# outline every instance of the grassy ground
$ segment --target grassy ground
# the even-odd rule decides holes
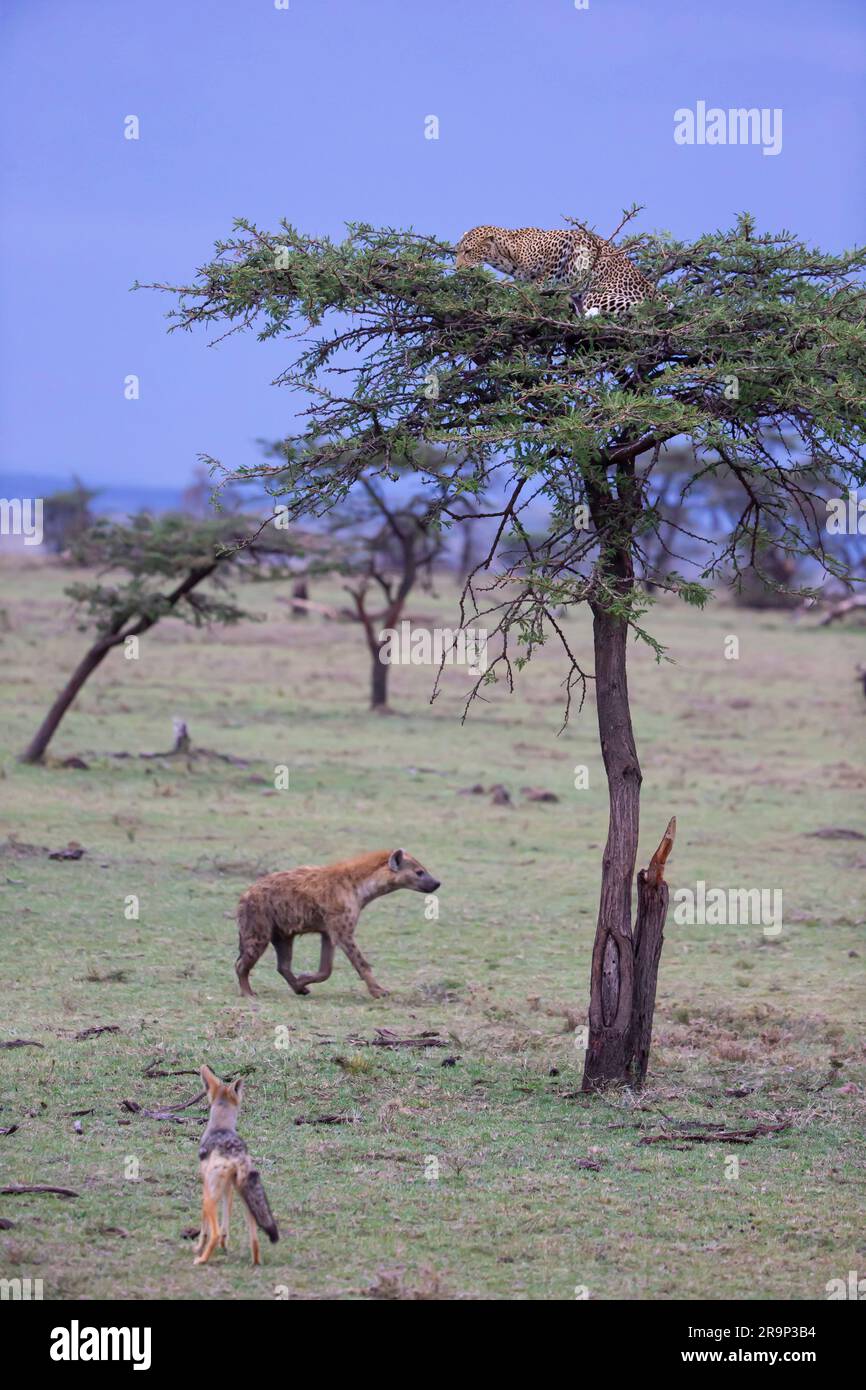
[[[863,830],[863,697],[853,677],[863,634],[713,606],[704,614],[661,605],[651,622],[677,664],[633,648],[631,686],[644,773],[642,863],[673,812],[680,823],[670,884],[783,888],[784,931],[770,939],[757,927],[667,926],[649,1087],[643,1095],[582,1099],[574,1026],[584,1013],[607,804],[591,702],[559,738],[562,662],[552,649],[538,655],[510,699],[499,689],[460,726],[460,679],[430,708],[430,670],[403,667],[392,672],[393,719],[366,714],[367,660],[357,631],[316,621],[291,622],[279,589],[261,586],[244,595],[268,620],[207,636],[169,622],[145,639],[138,662],[114,654],[85,690],[51,748],[57,760],[77,753],[89,768],[23,768],[14,759],[84,645],[59,594],[70,572],[3,562],[0,908],[5,969],[2,1039],[37,1039],[43,1046],[0,1050],[0,1116],[2,1181],[70,1186],[80,1197],[0,1196],[0,1275],[43,1278],[46,1298],[415,1297],[572,1298],[580,1285],[594,1298],[824,1298],[825,1282],[866,1266],[863,1030],[866,843],[809,834],[831,826]],[[252,976],[259,1007],[240,1002],[234,977],[236,897],[260,872],[403,844],[442,879],[438,920],[425,920],[423,897],[400,893],[369,908],[357,935],[391,997],[373,1002],[342,956],[330,981],[303,999],[291,995],[266,955]],[[258,1160],[283,1236],[258,1271],[248,1266],[239,1214],[233,1248],[197,1269],[185,1229],[198,1226],[197,1143],[205,1115],[196,1105],[170,1123],[127,1111],[124,1099],[148,1109],[187,1100],[198,1090],[196,1075],[144,1076],[153,1060],[160,1071],[248,1072],[241,1130]],[[748,1145],[639,1142],[690,1121],[743,1127],[786,1119],[791,1128]],[[169,747],[172,715],[186,717],[195,743],[248,761],[138,759],[138,753]],[[394,1051],[368,1046],[378,1026],[412,1034],[436,1030],[448,1047]],[[474,782],[509,786],[514,806],[457,793]],[[437,599],[420,596],[416,612],[453,613],[448,586]],[[72,839],[87,849],[77,862],[47,858]],[[524,785],[552,789],[559,803],[526,802]],[[290,767],[290,790],[274,791],[274,767]],[[312,938],[298,948],[301,969],[315,968]],[[740,638],[739,660],[723,657],[728,634]],[[589,768],[589,789],[574,789],[575,766]],[[572,640],[588,653],[584,624],[573,623]],[[76,1040],[76,1033],[105,1024],[118,1030]],[[124,915],[131,894],[141,902],[138,921]],[[353,1123],[299,1124],[331,1114]]]

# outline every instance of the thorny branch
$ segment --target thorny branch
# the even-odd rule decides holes
[[[225,482],[259,480],[284,503],[289,519],[326,516],[364,479],[384,485],[408,467],[430,495],[427,522],[447,530],[483,495],[478,516],[495,524],[492,545],[467,579],[460,603],[460,626],[489,617],[500,649],[467,703],[501,670],[507,684],[550,631],[566,653],[566,718],[573,688],[585,694],[587,678],[569,647],[561,617],[581,601],[619,615],[662,655],[640,622],[654,590],[703,603],[709,582],[723,576],[735,583],[750,564],[760,573],[770,546],[843,575],[847,557],[829,547],[822,521],[827,498],[866,481],[866,324],[864,320],[866,249],[831,255],[806,246],[789,232],[759,235],[747,214],[733,228],[688,244],[657,236],[629,237],[621,245],[663,293],[626,317],[576,320],[567,293],[503,281],[483,269],[452,271],[453,247],[430,236],[354,223],[341,243],[305,236],[285,222],[271,235],[242,220],[190,286],[154,285],[176,297],[172,328],[217,327],[222,334],[254,328],[260,338],[287,337],[294,345],[292,362],[278,377],[298,402],[299,430],[280,461],[225,472]],[[670,561],[694,563],[696,548],[702,555],[699,580],[686,580]],[[631,558],[615,583],[610,574],[616,556]],[[638,212],[626,209],[611,241]],[[583,506],[590,512],[588,525],[574,521]]]

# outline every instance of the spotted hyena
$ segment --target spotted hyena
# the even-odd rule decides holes
[[[249,973],[269,944],[275,946],[277,967],[295,993],[305,995],[309,985],[326,980],[331,974],[335,946],[340,946],[375,998],[388,993],[374,979],[371,967],[355,943],[354,934],[360,912],[371,900],[405,887],[426,894],[435,892],[441,884],[414,858],[402,849],[377,851],[331,865],[301,867],[263,877],[245,892],[238,905],[239,951],[236,970],[242,994],[254,996],[249,984]],[[293,944],[297,936],[316,932],[322,937],[319,970],[313,974],[293,975],[291,968]]]

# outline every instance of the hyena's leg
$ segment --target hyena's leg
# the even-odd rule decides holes
[[[241,993],[249,997],[255,997],[248,980],[250,972],[269,944],[269,939],[247,938],[241,932],[239,954],[235,966]]]
[[[228,1245],[230,1224],[234,1191],[234,1184],[233,1182],[228,1185],[222,1200],[222,1216],[220,1240],[220,1244],[221,1248],[227,1249]]]
[[[318,972],[311,974],[303,974],[298,977],[299,987],[328,980],[332,972],[334,952],[334,943],[324,932],[321,937],[321,943],[320,960]]]
[[[291,988],[296,994],[304,994],[309,993],[305,985],[292,973],[291,966],[294,939],[292,935],[284,937],[274,935],[273,942],[277,957],[277,970],[284,977]]]
[[[260,1265],[260,1251],[256,1220],[250,1211],[245,1208],[245,1213],[247,1222],[252,1262],[254,1266]]]
[[[377,998],[386,996],[388,991],[378,984],[372,973],[372,968],[356,944],[353,937],[349,935],[339,939],[339,943],[351,963],[366,984],[372,996]]]

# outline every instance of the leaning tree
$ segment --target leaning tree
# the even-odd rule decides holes
[[[286,223],[273,235],[242,220],[191,284],[152,286],[178,295],[173,326],[290,337],[293,359],[277,381],[292,388],[308,426],[294,464],[280,470],[284,502],[291,514],[320,513],[339,501],[372,464],[384,476],[421,442],[453,452],[452,484],[435,508],[446,525],[481,491],[503,497],[490,513],[494,534],[488,553],[466,581],[460,620],[494,623],[499,650],[482,680],[507,679],[553,633],[565,653],[564,713],[593,680],[610,811],[593,956],[584,1089],[641,1084],[645,1076],[667,894],[662,868],[672,842],[672,825],[638,884],[637,920],[632,924],[641,778],[629,703],[625,656],[630,632],[660,649],[645,623],[653,589],[701,606],[719,577],[759,563],[769,538],[775,550],[825,561],[821,516],[826,489],[843,492],[865,480],[866,333],[862,279],[866,250],[827,255],[787,233],[759,234],[746,214],[733,228],[687,244],[660,237],[630,237],[620,243],[664,292],[625,318],[576,320],[566,291],[505,282],[480,267],[453,272],[453,247],[430,236],[352,224],[341,244],[301,234]],[[695,465],[682,486],[687,499],[706,475],[723,474],[736,482],[742,502],[726,535],[705,537],[704,563],[691,577],[679,572],[675,545],[649,546],[661,519],[652,497],[653,466],[668,441],[691,444]],[[572,649],[559,615],[578,602],[589,604],[594,624],[594,665],[590,675]],[[542,538],[528,523],[526,507],[544,500],[551,520]],[[673,526],[686,537],[700,531],[701,512],[691,507]],[[797,459],[772,439],[797,441]]]
[[[343,563],[334,544],[319,536],[303,533],[297,528],[278,528],[276,516],[251,534],[252,521],[236,515],[197,521],[181,513],[155,517],[143,512],[123,523],[102,517],[74,541],[69,558],[95,571],[92,577],[69,584],[64,591],[76,609],[80,627],[93,633],[92,641],[58,694],[19,761],[40,764],[59,725],[87,681],[115,648],[123,648],[166,618],[176,618],[196,627],[234,623],[253,616],[238,606],[226,591],[228,577],[280,578],[290,574],[330,571]]]

